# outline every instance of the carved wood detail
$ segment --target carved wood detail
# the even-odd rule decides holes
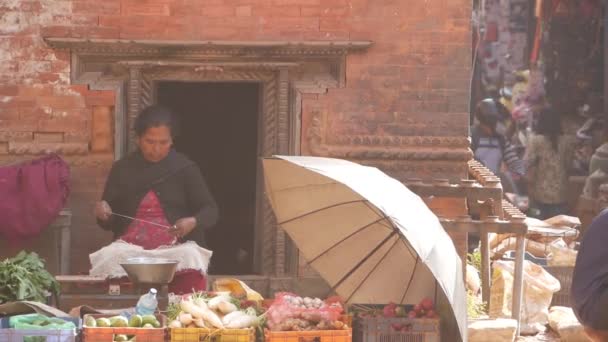
[[[313,153],[334,158],[356,159],[439,161],[448,161],[465,163],[472,158],[472,153],[468,148],[470,144],[468,137],[430,136],[373,136],[365,135],[343,136],[333,136],[327,139],[321,111],[315,110],[312,114],[311,124],[306,135],[310,149]]]
[[[259,150],[260,156],[265,157],[288,152],[286,150],[289,145],[289,113],[287,109],[288,93],[288,86],[284,84],[280,87],[280,78],[285,83],[288,83],[287,69],[284,75],[277,71],[249,70],[233,70],[221,71],[210,69],[202,69],[197,72],[193,72],[187,68],[171,67],[156,67],[142,69],[138,88],[142,106],[154,103],[154,82],[166,80],[212,81],[253,81],[260,82],[262,86],[261,140],[262,142]],[[263,274],[284,273],[280,270],[285,269],[285,245],[284,238],[281,238],[282,230],[276,228],[276,220],[269,203],[265,196],[260,196],[258,206],[258,231],[261,235],[261,270]],[[129,144],[133,145],[135,140],[130,140]],[[258,185],[258,189],[262,189],[262,185]],[[128,125],[132,127],[132,122]],[[264,181],[261,177],[259,181]],[[261,169],[257,172],[261,173]]]
[[[69,49],[73,52],[102,56],[116,56],[123,57],[132,56],[153,55],[177,59],[204,56],[246,56],[250,57],[289,56],[340,56],[350,53],[367,49],[372,45],[372,41],[178,41],[144,40],[98,39],[76,38],[60,38],[44,37],[45,42],[52,47],[58,49]]]
[[[127,147],[129,151],[134,151],[136,146],[135,143],[136,136],[133,129],[135,120],[141,109],[141,84],[142,80],[140,68],[131,68],[129,71],[129,75],[127,91],[127,102],[128,110],[126,124],[127,122],[127,134],[129,143]]]

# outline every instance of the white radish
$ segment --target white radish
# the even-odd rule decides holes
[[[258,324],[258,319],[257,317],[246,314],[232,320],[226,327],[226,328],[235,329],[241,329],[250,327],[255,326]]]
[[[169,327],[170,328],[182,328],[182,324],[178,320],[174,320],[170,322]]]
[[[229,297],[225,295],[219,295],[209,300],[208,305],[209,308],[213,310],[218,310],[218,307],[219,303],[226,301],[229,302]]]
[[[195,299],[194,298],[193,303],[196,305],[201,308],[207,309],[208,307],[208,306],[204,299],[200,297]]]
[[[194,304],[193,302],[189,301],[183,301],[179,304],[183,312],[191,314],[194,319],[198,318],[202,318],[205,313],[206,308],[202,308]]]
[[[226,315],[222,318],[222,323],[226,326],[230,325],[230,324],[233,320],[237,319],[242,316],[247,314],[242,311],[235,311]]]
[[[182,312],[181,312],[178,317],[178,321],[179,320],[181,324],[185,326],[189,324],[193,321],[193,317],[190,313]]]
[[[206,325],[203,319],[202,318],[198,318],[194,320],[193,319],[193,323],[197,326],[196,327],[202,328],[206,328]]]
[[[202,318],[211,325],[217,328],[221,329],[225,328],[220,318],[212,311],[208,309],[201,309],[202,311]]]
[[[217,306],[217,307],[221,313],[222,312],[224,314],[228,314],[236,311],[239,309],[234,304],[229,301],[220,301]]]

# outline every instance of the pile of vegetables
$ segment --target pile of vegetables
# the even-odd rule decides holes
[[[123,316],[122,315],[110,317],[103,317],[95,319],[93,316],[86,316],[84,322],[84,326],[89,328],[102,327],[109,327],[118,328],[122,327],[145,328],[161,328],[162,326],[158,319],[153,315],[146,315],[142,316],[137,314],[134,314],[129,317]]]
[[[280,293],[275,296],[275,300],[268,310],[267,314],[268,318],[267,323],[271,331],[299,331],[322,330],[338,330],[349,329],[348,325],[340,320],[343,310],[342,304],[338,301],[328,300],[324,301],[318,298],[301,297],[288,293]]]
[[[45,262],[35,253],[28,253],[22,250],[17,256],[0,262],[0,304],[6,302],[27,300],[31,301],[46,302],[47,297],[51,294],[58,295],[60,289],[59,284],[49,272],[45,268]]]
[[[198,328],[221,329],[234,329],[255,328],[263,325],[264,316],[259,314],[255,307],[251,306],[246,308],[241,306],[241,302],[227,294],[220,294],[213,296],[203,293],[195,293],[182,299],[177,303],[173,303],[169,306],[168,315],[170,321],[169,328]]]

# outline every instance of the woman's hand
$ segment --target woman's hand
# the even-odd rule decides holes
[[[192,217],[185,217],[187,218],[182,218],[176,221],[175,225],[174,226],[171,230],[170,232],[176,236],[180,238],[181,238],[189,234],[196,226],[197,225],[196,218]]]
[[[106,201],[100,201],[96,203],[95,208],[95,216],[102,221],[107,221],[110,217],[112,213],[111,207],[109,205]]]

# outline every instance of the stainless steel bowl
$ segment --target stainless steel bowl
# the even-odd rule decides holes
[[[173,280],[176,270],[178,264],[178,260],[159,258],[140,257],[136,258],[130,258],[120,264],[126,272],[131,281],[138,283],[167,284]]]

